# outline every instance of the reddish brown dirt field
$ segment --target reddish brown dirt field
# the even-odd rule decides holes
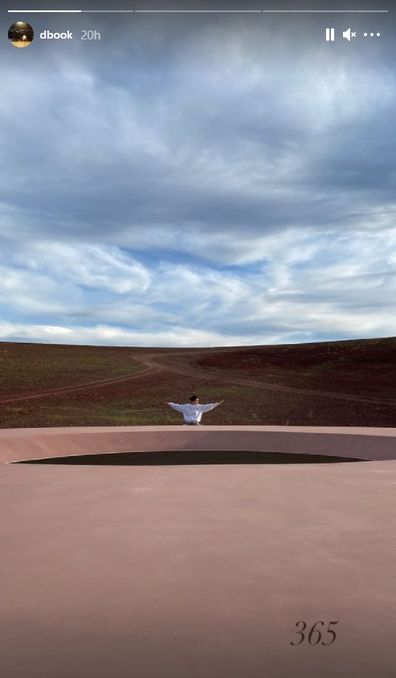
[[[198,392],[202,402],[211,402],[225,398],[225,404],[205,416],[206,424],[229,425],[396,426],[396,338],[289,345],[199,349],[159,349],[71,346],[15,343],[0,343],[0,428],[48,426],[180,424],[180,415],[165,406],[165,401],[185,402],[191,392]]]

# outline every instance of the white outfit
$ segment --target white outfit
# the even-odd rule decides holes
[[[195,405],[191,403],[182,404],[178,404],[171,402],[166,403],[172,408],[179,412],[183,413],[184,422],[187,424],[200,424],[202,418],[202,414],[211,410],[217,407],[220,403],[216,403],[201,405]]]

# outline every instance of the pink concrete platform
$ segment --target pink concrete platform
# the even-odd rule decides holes
[[[175,451],[180,450],[202,451],[206,450],[221,451],[260,451],[339,456],[367,460],[396,459],[396,428],[334,427],[226,426],[153,426],[115,427],[78,427],[22,429],[0,429],[0,463],[61,456],[121,452]]]
[[[373,451],[383,459],[359,463],[328,464],[176,466],[77,466],[0,464],[0,665],[2,678],[325,678],[393,678],[395,671],[396,603],[396,460],[390,459],[395,441],[395,429],[321,429],[266,427],[246,427],[252,446],[256,433],[272,445],[294,444],[294,451],[307,453],[307,436],[317,443],[315,453],[348,443],[347,454]],[[110,446],[118,439],[121,449],[131,451],[134,429],[20,430],[0,432],[0,458],[5,462],[22,458],[121,450]],[[296,623],[302,619],[310,628],[316,621],[338,621],[336,642],[330,646],[303,644],[297,646]],[[171,439],[192,445],[215,439],[216,427],[198,429],[159,427],[157,440],[166,450]],[[218,445],[237,444],[237,429],[225,427],[219,432]],[[155,438],[153,426],[140,431],[148,442]]]

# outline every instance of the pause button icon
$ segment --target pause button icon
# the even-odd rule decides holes
[[[326,41],[335,41],[335,29],[333,28],[326,28]]]

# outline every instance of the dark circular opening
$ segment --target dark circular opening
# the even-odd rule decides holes
[[[82,465],[125,465],[139,466],[162,465],[192,465],[215,464],[289,464],[336,463],[362,461],[352,458],[327,455],[299,454],[272,452],[226,451],[182,451],[136,452],[111,453],[88,455],[59,457],[26,461],[18,463],[49,464]]]

